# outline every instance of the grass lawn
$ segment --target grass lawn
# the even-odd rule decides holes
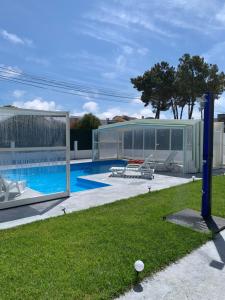
[[[145,269],[140,278],[149,275],[161,269],[185,255],[205,242],[209,239],[209,235],[200,233],[163,221],[162,216],[188,207],[199,210],[201,194],[201,181],[135,197],[107,205],[47,220],[0,232],[0,299],[107,299],[115,297],[133,285],[135,276],[133,266],[134,260],[141,259],[145,262]],[[225,183],[225,176],[214,177],[214,214],[225,217],[225,203],[224,199]]]

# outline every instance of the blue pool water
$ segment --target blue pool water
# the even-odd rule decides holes
[[[57,166],[53,166],[33,167],[29,168],[15,169],[4,171],[4,176],[12,180],[26,180],[26,185],[32,189],[33,189],[44,194],[56,193],[57,192],[62,192],[66,190],[66,169],[65,165],[59,165]],[[125,162],[121,160],[117,160],[113,161],[104,161],[85,163],[79,163],[71,164],[70,181],[71,179],[71,192],[76,192],[81,191],[108,186],[108,184],[101,183],[94,181],[84,179],[78,177],[89,175],[109,172],[110,166],[124,166]]]

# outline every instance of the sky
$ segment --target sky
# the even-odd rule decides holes
[[[44,1],[24,0],[17,1],[9,0],[1,0],[0,19],[0,65],[10,70],[48,77],[57,80],[69,81],[84,85],[97,91],[101,89],[116,90],[123,94],[131,96],[129,100],[82,93],[75,95],[66,95],[50,90],[37,88],[0,80],[0,105],[12,104],[18,107],[69,111],[74,115],[80,115],[91,112],[103,119],[124,114],[136,117],[153,117],[151,107],[145,107],[138,97],[140,96],[130,83],[130,79],[142,74],[157,62],[167,61],[176,67],[179,58],[185,53],[204,56],[209,63],[216,63],[221,71],[225,71],[225,2],[220,0],[140,0],[75,0],[48,0]],[[215,105],[215,114],[225,112],[225,95]],[[161,118],[172,118],[171,112],[162,113]],[[196,107],[193,117],[198,119],[199,113]]]

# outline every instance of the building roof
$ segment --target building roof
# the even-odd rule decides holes
[[[134,120],[122,122],[111,124],[100,126],[99,129],[105,129],[123,127],[135,125],[141,125],[145,126],[149,125],[166,126],[184,126],[193,125],[197,124],[201,122],[201,120],[183,120],[165,119],[138,119]]]

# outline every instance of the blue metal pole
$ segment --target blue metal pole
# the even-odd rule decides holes
[[[202,194],[202,204],[201,213],[202,217],[206,219],[211,217],[211,210],[212,188],[212,175],[213,153],[213,136],[214,114],[214,101],[212,93],[207,93],[205,99],[204,118],[204,122],[203,145],[203,171]]]

